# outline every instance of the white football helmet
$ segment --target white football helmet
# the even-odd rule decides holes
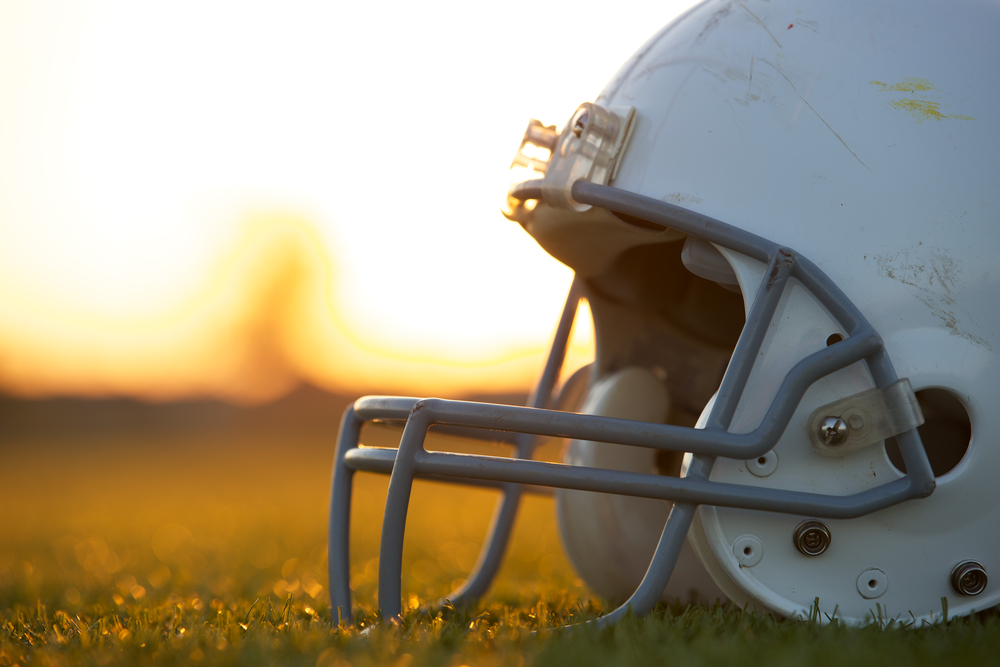
[[[929,620],[986,609],[1000,603],[1000,535],[995,471],[999,470],[1000,397],[1000,314],[1000,5],[992,2],[943,3],[907,0],[813,2],[709,0],[660,31],[627,62],[593,103],[582,104],[562,130],[531,121],[514,163],[536,173],[510,188],[508,215],[577,275],[543,377],[526,408],[430,399],[363,397],[345,415],[335,464],[330,523],[330,585],[333,606],[349,612],[347,526],[353,470],[391,472],[380,557],[379,599],[384,615],[399,615],[402,539],[410,488],[415,475],[497,487],[504,491],[487,546],[468,585],[450,598],[457,604],[481,595],[498,567],[522,491],[555,486],[560,530],[571,562],[597,594],[626,602],[600,622],[613,622],[628,610],[645,614],[661,597],[710,600],[721,596],[784,616],[836,618],[852,623],[894,618]],[[586,400],[576,413],[553,391],[578,299],[587,298],[594,318],[597,359],[562,390],[587,382]],[[517,459],[426,452],[421,444],[430,425],[496,439],[500,430],[517,446]],[[357,448],[360,426],[368,420],[406,421],[399,449]],[[536,435],[571,438],[564,465],[530,460]]]

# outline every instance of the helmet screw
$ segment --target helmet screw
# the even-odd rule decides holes
[[[831,542],[831,534],[826,525],[819,521],[813,520],[808,520],[801,523],[795,530],[793,537],[793,542],[798,550],[804,555],[812,557],[820,555],[827,550]]]
[[[988,582],[987,574],[984,568],[980,563],[971,560],[962,562],[954,568],[951,574],[951,582],[952,586],[957,593],[964,596],[973,596],[978,595],[984,591]]]
[[[841,444],[846,440],[848,433],[848,426],[844,420],[838,417],[827,417],[821,423],[819,427],[819,438],[825,445],[832,446],[836,446]]]

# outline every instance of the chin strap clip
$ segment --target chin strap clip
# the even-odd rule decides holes
[[[536,203],[530,199],[512,196],[529,180],[542,176],[540,197],[546,204],[557,208],[583,212],[592,207],[572,200],[572,186],[578,180],[583,179],[595,184],[606,185],[612,181],[633,126],[634,107],[607,108],[591,103],[584,103],[576,111],[558,135],[554,126],[546,126],[534,119],[530,121],[511,166],[517,170],[515,180],[508,193],[508,209],[504,214],[509,218],[523,223]]]
[[[546,204],[579,212],[589,210],[592,206],[573,201],[571,194],[573,184],[580,179],[605,186],[614,178],[619,159],[631,133],[634,111],[633,107],[615,108],[606,108],[590,103],[584,103],[576,111],[560,134],[543,180],[542,191]]]
[[[838,458],[915,428],[924,423],[924,417],[910,382],[906,377],[884,388],[876,388],[827,404],[814,411],[808,423],[807,428],[813,448],[818,453],[826,457]]]

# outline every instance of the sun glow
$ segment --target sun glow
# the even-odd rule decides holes
[[[683,7],[639,2],[595,21],[587,11],[568,14],[557,4],[515,2],[487,8],[458,3],[433,6],[320,3],[179,2],[157,5],[110,0],[85,3],[22,1],[0,5],[0,389],[22,393],[123,393],[165,398],[204,393],[252,402],[279,395],[302,380],[341,390],[457,393],[524,389],[534,375],[572,275],[500,214],[508,164],[529,116],[558,122],[595,93],[633,49]],[[591,352],[587,323],[578,326],[570,364],[581,364]],[[525,18],[563,28],[536,38],[522,30]]]

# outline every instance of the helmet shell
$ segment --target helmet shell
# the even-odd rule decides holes
[[[939,478],[936,493],[859,519],[828,522],[834,539],[828,552],[814,559],[798,553],[791,540],[795,528],[806,517],[704,507],[691,536],[717,584],[733,599],[749,600],[783,615],[807,615],[818,597],[821,612],[862,623],[876,612],[935,619],[946,596],[950,612],[960,614],[1000,604],[1000,585],[992,584],[978,597],[959,596],[948,581],[954,565],[976,559],[1000,581],[1000,514],[992,471],[1000,468],[1000,451],[988,434],[999,432],[997,363],[1000,232],[1000,67],[1000,5],[982,2],[938,3],[924,1],[734,2],[715,0],[699,5],[657,34],[628,61],[596,100],[599,105],[635,108],[631,138],[620,160],[613,186],[690,208],[794,249],[817,264],[864,314],[882,337],[898,376],[910,378],[914,389],[943,388],[959,400],[971,422],[971,441],[961,463]],[[775,452],[780,462],[774,475],[754,477],[743,461],[719,460],[712,480],[838,494],[854,493],[902,476],[879,444],[837,460],[822,459],[812,452],[804,425],[816,407],[874,386],[860,363],[816,383],[807,394]],[[840,327],[811,295],[793,283],[780,308],[731,429],[753,430],[789,367],[822,346]],[[720,247],[735,270],[749,308],[764,268],[760,263]],[[740,566],[733,545],[748,534],[761,541],[764,556],[754,567]],[[889,584],[878,598],[862,595],[860,576],[872,570],[883,572]]]

